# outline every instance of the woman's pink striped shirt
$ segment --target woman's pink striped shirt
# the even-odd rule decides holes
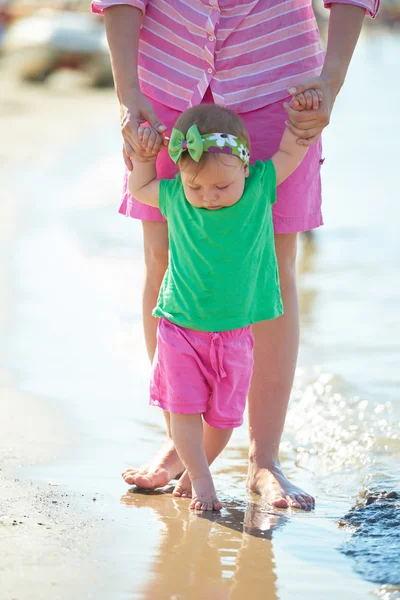
[[[142,91],[150,97],[166,105],[182,111],[201,102],[206,90],[210,86],[215,102],[229,107],[241,113],[257,109],[284,98],[290,86],[319,73],[323,62],[323,51],[315,18],[310,0],[179,0],[93,0],[92,5],[93,12],[101,12],[111,6],[125,4],[141,9],[144,15],[139,44],[139,75]],[[334,0],[363,7],[371,16],[375,16],[380,0]],[[325,0],[325,5],[329,7],[332,0]]]

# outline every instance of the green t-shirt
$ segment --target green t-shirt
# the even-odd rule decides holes
[[[272,219],[272,205],[276,200],[276,174],[272,161],[258,161],[250,169],[242,198],[236,204],[214,211],[195,207],[186,200],[180,176],[172,180],[160,180],[159,209],[168,222],[169,248],[169,263],[153,315],[157,317],[163,317],[180,326],[197,330],[215,332],[239,328],[261,321],[277,317],[283,313],[274,243],[274,235]]]

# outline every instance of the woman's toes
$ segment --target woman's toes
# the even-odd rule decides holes
[[[124,477],[128,475],[133,475],[137,473],[138,471],[134,469],[128,468],[129,469],[125,469],[122,473],[122,477]]]
[[[293,508],[308,511],[312,510],[315,506],[315,499],[311,496],[300,489],[295,489],[287,492],[286,494],[284,490],[277,493],[276,497],[270,502],[274,507],[281,508]]]
[[[153,487],[153,483],[151,477],[143,474],[137,473],[134,478],[134,482],[136,486],[146,489],[149,489]]]
[[[288,508],[289,506],[288,500],[284,497],[282,496],[274,499],[271,503],[274,506],[278,508]]]
[[[313,497],[306,495],[302,495],[303,499],[306,504],[307,508],[305,509],[309,511],[312,510],[315,506],[315,501]]]
[[[315,507],[315,499],[307,494],[304,494],[300,496],[300,497],[305,505],[305,510],[310,511],[314,509]]]
[[[301,507],[301,505],[294,494],[292,495],[288,495],[286,496],[287,502],[288,507],[300,509]]]
[[[134,477],[128,476],[126,476],[123,478],[126,484],[127,483],[129,485],[134,485],[135,483]]]
[[[301,495],[297,494],[296,497],[297,502],[300,504],[301,509],[306,510],[308,510],[308,508],[306,500]]]
[[[287,496],[288,501],[288,505],[293,508],[299,509],[307,511],[310,511],[313,507],[311,500],[312,499],[308,500],[307,496],[305,497],[300,494],[292,494],[289,496]]]
[[[122,476],[124,480],[127,484],[132,485],[135,483],[135,478],[138,473],[138,471],[130,469],[126,469],[122,474]]]

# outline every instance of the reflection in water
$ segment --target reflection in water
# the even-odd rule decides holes
[[[285,524],[287,518],[254,502],[242,504],[227,500],[221,513],[191,513],[186,502],[162,492],[145,492],[132,489],[121,498],[121,502],[129,506],[152,509],[163,526],[158,553],[153,562],[148,584],[142,592],[146,600],[229,600],[242,600],[246,595],[267,600],[277,600],[275,564],[271,540],[273,530]]]

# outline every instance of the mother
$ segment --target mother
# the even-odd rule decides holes
[[[240,113],[252,136],[253,159],[268,159],[276,149],[287,117],[290,129],[301,138],[298,142],[311,146],[305,162],[278,190],[278,199],[274,209],[275,241],[285,315],[273,320],[255,325],[255,364],[248,402],[250,434],[248,488],[267,497],[275,506],[311,509],[314,499],[287,479],[281,470],[278,454],[298,354],[299,322],[295,270],[297,233],[322,225],[320,176],[321,152],[320,136],[329,119],[337,95],[343,83],[366,13],[374,17],[380,0],[324,0],[330,12],[327,52],[324,56],[310,0],[111,0],[93,0],[92,7],[95,12],[104,12],[116,90],[120,104],[125,163],[128,169],[132,168],[129,156],[136,152],[142,154],[136,133],[138,124],[147,121],[161,133],[169,129],[181,111],[205,100],[223,104]],[[121,213],[142,220],[146,271],[143,299],[143,317],[146,343],[150,360],[155,352],[157,322],[151,315],[168,260],[168,226],[157,209],[145,207],[130,197],[125,187]],[[183,469],[170,438],[169,424],[167,419],[167,441],[157,456],[147,465],[138,470],[128,469],[123,475],[126,483],[148,488],[164,486]],[[321,89],[323,101],[318,111],[297,111],[298,105],[284,100],[311,87]],[[174,173],[165,151],[158,158],[158,172],[161,177],[172,177]],[[183,478],[174,492],[180,495],[185,487]],[[219,450],[209,449],[210,462]]]

